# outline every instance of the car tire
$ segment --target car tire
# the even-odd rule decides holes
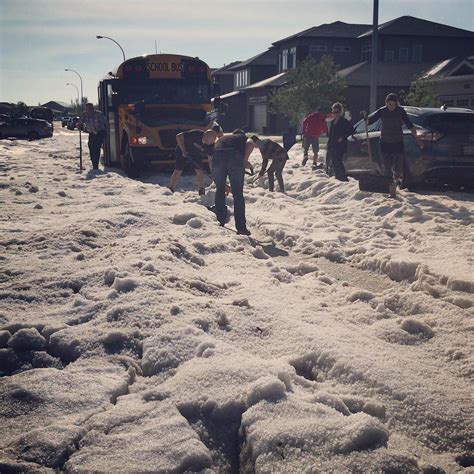
[[[35,140],[39,139],[39,134],[35,131],[29,131],[27,135],[28,140]]]
[[[128,141],[126,141],[124,147],[124,151],[122,157],[122,169],[127,173],[128,177],[133,179],[138,177],[139,171],[136,164],[133,159],[133,158]]]

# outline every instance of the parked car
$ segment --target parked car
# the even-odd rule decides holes
[[[80,118],[77,116],[75,117],[70,117],[67,124],[67,129],[72,130],[76,129],[77,125],[78,122]]]
[[[449,108],[445,109],[431,108],[404,107],[409,117],[415,126],[418,135],[424,143],[424,147],[420,149],[410,131],[404,127],[405,160],[404,165],[404,186],[410,188],[424,183],[431,184],[440,184],[471,185],[474,181],[474,111],[466,109]],[[343,160],[348,175],[356,178],[362,175],[373,175],[390,174],[385,172],[379,148],[381,129],[381,124],[380,120],[368,126],[372,162],[369,158],[364,120],[360,120],[354,127],[356,132],[348,140],[348,148],[347,153]]]
[[[70,117],[68,116],[63,116],[61,119],[61,124],[63,128],[66,127],[69,121]]]
[[[27,118],[13,118],[0,124],[0,138],[14,137],[15,138],[27,138],[31,140],[36,139],[50,137],[53,135],[51,124],[44,120]]]

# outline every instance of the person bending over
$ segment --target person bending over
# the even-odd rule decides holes
[[[263,177],[266,170],[268,177],[269,187],[269,191],[274,191],[274,177],[276,174],[280,192],[284,192],[284,184],[282,175],[282,171],[289,157],[288,154],[283,147],[274,141],[267,139],[260,140],[258,136],[254,135],[250,138],[259,150],[262,156],[262,166],[258,176]],[[267,168],[269,159],[273,161],[268,169]]]
[[[202,162],[205,157],[211,155],[214,144],[217,138],[217,134],[214,130],[210,129],[205,131],[199,130],[193,130],[182,132],[176,135],[177,145],[175,149],[175,165],[174,170],[171,176],[169,189],[174,192],[184,168],[188,165],[192,167],[195,171],[199,195],[205,194],[204,179],[204,172],[202,166]]]

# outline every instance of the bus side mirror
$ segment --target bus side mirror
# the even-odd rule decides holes
[[[215,96],[219,96],[220,94],[220,83],[218,82],[214,82],[213,85],[213,95]]]

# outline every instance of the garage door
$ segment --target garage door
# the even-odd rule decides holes
[[[267,105],[254,105],[252,113],[252,127],[254,132],[262,133],[263,127],[267,127]]]

